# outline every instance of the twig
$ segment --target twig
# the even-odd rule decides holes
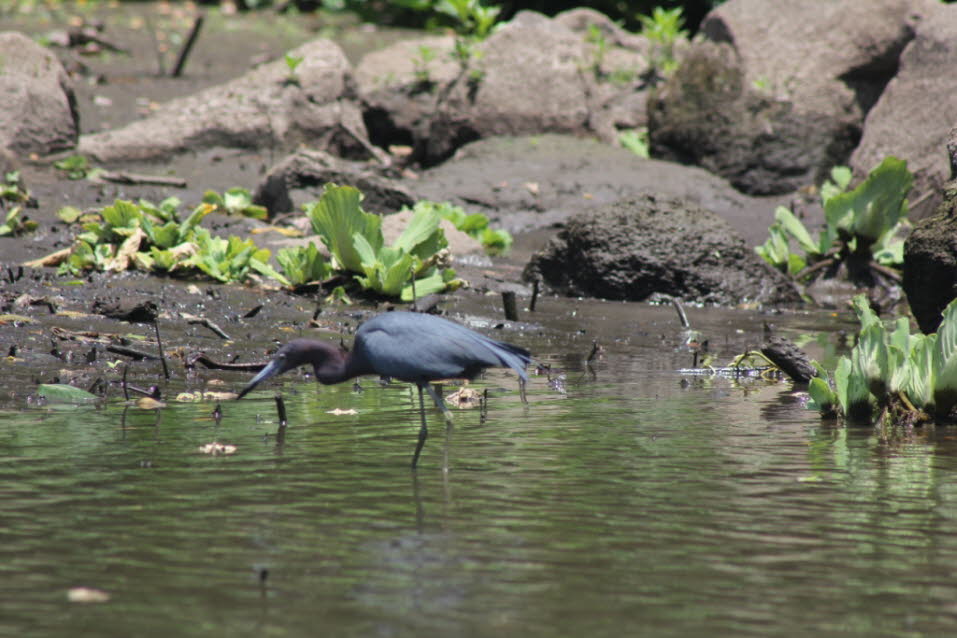
[[[153,185],[183,188],[187,187],[187,181],[181,177],[161,176],[157,176],[131,173],[120,171],[109,171],[105,170],[100,172],[97,176],[100,180],[116,183],[131,185]]]
[[[501,292],[504,309],[504,313],[507,320],[512,321],[518,321],[518,316],[516,300],[516,293],[513,291],[505,291]]]
[[[179,56],[171,74],[172,77],[180,77],[192,48],[198,36],[204,20],[204,16],[201,12],[195,19],[192,28]]]
[[[221,329],[218,325],[204,317],[201,317],[185,313],[183,313],[184,318],[186,318],[188,324],[193,325],[201,325],[209,329],[217,335],[226,340],[231,340],[231,337]]]
[[[158,346],[159,357],[161,361],[165,379],[168,381],[170,379],[170,375],[163,351],[163,348],[157,321],[154,320],[153,324]]]
[[[679,320],[683,328],[687,329],[690,328],[690,323],[684,310],[680,302],[677,298],[672,298],[672,304],[676,311],[678,315]]]
[[[124,367],[123,371],[122,382],[122,387],[124,395],[124,399],[129,402],[129,395],[127,381],[127,376],[129,368],[128,362]]]
[[[153,354],[137,350],[129,347],[112,344],[108,344],[106,348],[107,351],[112,353],[130,357],[136,360],[157,360],[159,357]]]
[[[287,417],[283,397],[279,394],[275,394],[275,400],[279,422],[280,427],[285,427],[287,424]]]
[[[528,308],[528,312],[535,312],[536,305],[538,296],[540,291],[540,280],[536,278],[533,282],[533,290],[531,299]]]

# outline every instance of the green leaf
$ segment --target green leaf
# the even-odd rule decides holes
[[[883,401],[887,391],[888,369],[888,351],[885,339],[886,334],[882,324],[878,321],[862,329],[859,336],[859,342],[852,352],[852,361],[855,365],[855,369],[863,375],[868,389],[878,400]]]
[[[437,242],[433,235],[439,232],[439,223],[441,218],[436,210],[422,207],[416,207],[408,223],[403,231],[393,244],[393,247],[413,254],[421,244],[429,244],[432,248]],[[445,246],[440,246],[429,251],[430,254]]]
[[[362,260],[356,251],[353,236],[358,233],[365,239],[374,254],[382,247],[381,217],[364,212],[360,206],[361,194],[356,188],[349,186],[338,186],[331,183],[326,185],[320,200],[308,208],[307,213],[315,232],[319,235],[340,268],[356,273],[363,273]]]
[[[907,162],[889,155],[879,166],[872,170],[866,179],[854,190],[832,196],[825,204],[825,212],[829,225],[833,225],[870,246],[894,228],[907,211],[906,197],[912,185],[913,177],[907,167]]]
[[[60,220],[66,223],[71,224],[75,222],[82,215],[82,211],[77,208],[70,206],[66,206],[61,208],[57,211],[57,215]]]
[[[775,211],[775,220],[780,224],[782,229],[797,241],[801,247],[806,253],[815,254],[820,253],[818,243],[813,240],[802,222],[787,208],[783,206],[778,206]]]
[[[910,342],[909,365],[910,371],[905,381],[904,392],[914,406],[929,412],[935,412],[933,392],[936,381],[936,375],[934,363],[937,338],[936,334],[928,335],[917,334],[912,336]]]
[[[838,400],[837,393],[831,389],[826,380],[820,377],[813,377],[809,383],[808,389],[810,397],[816,406],[822,413],[827,414],[833,412],[838,404]]]
[[[950,302],[943,313],[943,319],[937,334],[937,341],[934,353],[934,365],[936,372],[936,377],[933,392],[934,402],[939,416],[946,416],[957,403],[957,299]]]
[[[37,394],[52,403],[89,403],[98,400],[97,396],[79,388],[64,384],[40,384],[37,388]]]

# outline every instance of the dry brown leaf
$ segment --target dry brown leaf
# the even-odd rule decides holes
[[[67,597],[69,602],[84,603],[100,603],[110,601],[110,594],[104,591],[93,588],[85,587],[75,587],[68,590]]]
[[[226,444],[222,444],[218,442],[214,442],[198,447],[201,453],[213,455],[229,455],[235,453],[237,450],[236,446]]]

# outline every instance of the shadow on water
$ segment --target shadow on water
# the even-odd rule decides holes
[[[491,393],[486,420],[475,410],[460,411],[450,440],[435,426],[416,473],[408,468],[418,422],[416,396],[409,387],[365,381],[361,393],[347,385],[321,388],[291,377],[240,402],[225,403],[218,424],[211,404],[173,404],[158,413],[115,405],[0,413],[0,547],[0,634],[35,636],[305,635],[620,635],[847,636],[952,635],[956,619],[957,487],[954,434],[943,428],[884,433],[823,423],[785,383],[678,375],[690,363],[670,309],[554,300],[546,328],[529,324],[502,337],[524,344],[565,375],[564,394],[533,376],[527,406],[519,402],[514,376],[494,370],[478,384]],[[760,340],[765,317],[742,312],[691,310],[693,324],[706,331],[721,362]],[[79,585],[104,590],[111,600],[97,604],[68,603],[66,591]],[[790,336],[821,329],[820,317],[776,318]],[[273,390],[283,388],[290,424],[278,438]],[[201,454],[199,448],[214,441],[236,447],[234,454]],[[606,348],[589,372],[584,361],[596,337]]]

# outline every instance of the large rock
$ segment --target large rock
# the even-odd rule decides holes
[[[353,81],[349,64],[341,49],[329,40],[317,39],[295,49],[288,54],[303,59],[292,75],[283,59],[259,67],[232,82],[167,102],[153,115],[116,130],[80,137],[79,151],[102,162],[114,162],[134,160],[156,160],[189,151],[214,147],[291,150],[303,143],[343,156],[363,158],[378,154],[369,142],[360,110],[354,98]]]
[[[845,163],[859,140],[864,116],[894,73],[900,52],[913,35],[913,0],[876,0],[866,3],[802,0],[786,3],[772,3],[761,0],[730,0],[712,11],[700,26],[706,40],[693,44],[681,66],[649,102],[649,127],[654,155],[700,165],[724,177],[742,191],[753,194],[785,193],[821,179],[833,165]],[[723,50],[714,43],[727,45],[731,50]]]
[[[369,163],[344,160],[323,151],[302,149],[286,157],[271,168],[254,192],[254,202],[267,208],[271,215],[299,210],[302,205],[319,199],[325,186],[328,182],[356,187],[364,194],[363,207],[372,212],[380,214],[394,213],[405,207],[414,205],[414,200],[408,189],[396,181],[385,177],[380,170],[375,170]]]
[[[718,215],[683,200],[653,194],[576,214],[545,249],[533,256],[525,271],[526,280],[540,278],[551,287],[566,295],[638,301],[655,294],[669,295],[686,301],[725,305],[798,303],[801,297],[788,279],[770,267]]]
[[[917,223],[905,243],[902,284],[913,314],[921,330],[925,333],[935,332],[940,324],[942,312],[951,301],[957,297],[957,181],[950,181],[943,190],[943,200],[935,214]]]
[[[620,200],[637,198],[647,193],[665,194],[684,198],[717,214],[724,219],[753,246],[766,240],[776,205],[791,205],[790,198],[754,198],[740,194],[724,180],[700,168],[641,158],[626,150],[589,139],[550,134],[515,138],[493,138],[474,142],[462,148],[447,162],[422,173],[419,179],[405,182],[417,199],[447,200],[470,211],[487,214],[494,224],[515,232],[551,227],[562,224],[573,214]],[[811,227],[823,218],[821,210],[811,210],[804,222]]]
[[[0,37],[0,108],[0,147],[20,156],[36,153],[41,155],[70,148],[76,144],[79,124],[74,94],[69,78],[57,58],[51,53],[22,34],[15,32],[1,32]]]
[[[477,46],[465,66],[449,62],[454,46],[454,38],[431,38],[396,44],[386,50],[370,53],[358,65],[356,75],[372,138],[379,144],[407,144],[414,147],[416,159],[431,166],[442,161],[467,142],[492,136],[534,134],[552,132],[586,135],[599,133],[609,140],[615,136],[615,127],[639,126],[644,119],[639,88],[647,63],[637,45],[622,34],[611,36],[602,56],[585,33],[578,32],[563,23],[532,12],[522,12]],[[567,20],[572,26],[589,24],[587,15]]]
[[[957,124],[957,33],[957,5],[933,2],[932,8],[918,25],[916,35],[903,51],[897,72],[866,119],[863,138],[849,161],[856,174],[864,175],[890,154],[907,160],[910,169],[916,176],[909,200],[913,203],[910,217],[918,219],[933,213],[941,201],[942,185],[951,177],[947,157],[940,151],[952,126]]]

